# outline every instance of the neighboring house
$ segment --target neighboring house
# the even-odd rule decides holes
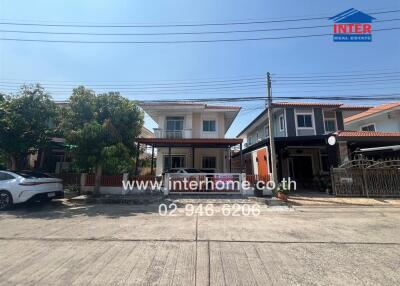
[[[147,145],[157,149],[157,154],[156,175],[160,175],[164,172],[172,168],[195,168],[207,172],[227,172],[231,171],[230,157],[230,147],[241,144],[242,140],[234,138],[230,139],[225,138],[225,134],[240,111],[240,107],[232,106],[228,106],[210,105],[202,103],[193,103],[171,102],[169,103],[148,103],[140,105],[144,111],[158,124],[158,128],[154,128],[155,138],[139,138],[137,141],[139,145]]]
[[[345,126],[345,130],[367,131],[388,132],[400,132],[400,102],[394,102],[373,107],[363,112],[348,117],[344,119]]]
[[[275,139],[277,164],[279,178],[286,177],[290,177],[303,182],[312,182],[313,176],[324,173],[328,174],[330,166],[336,162],[329,162],[328,150],[326,142],[328,135],[343,129],[343,116],[340,108],[341,104],[296,102],[281,102],[273,104],[273,127]],[[238,134],[238,137],[243,139],[246,147],[243,151],[245,158],[245,164],[247,173],[253,173],[262,176],[270,174],[270,156],[268,148],[269,144],[268,123],[268,111],[266,109]]]
[[[73,159],[66,145],[64,138],[52,138],[48,148],[40,150],[34,154],[28,156],[28,167],[32,168],[46,172],[53,173],[60,173],[69,170],[71,163]],[[144,127],[142,127],[140,137],[147,138],[151,138],[155,136],[151,131]],[[141,158],[147,158],[152,155],[142,149]]]
[[[344,129],[344,117],[356,116],[369,108],[357,106],[353,107],[340,104],[299,102],[281,102],[273,104],[273,127],[275,140],[278,178],[290,177],[305,185],[312,182],[316,176],[324,175],[328,176],[331,167],[335,166],[348,159],[355,147],[368,146],[365,138],[372,139],[358,134],[344,134],[340,132]],[[247,173],[251,173],[263,176],[270,174],[269,136],[268,131],[268,110],[264,111],[239,133],[237,137],[242,139],[245,143],[243,153]],[[375,135],[374,140],[369,140],[375,144],[384,144],[388,141],[395,140],[396,137]],[[331,146],[327,143],[330,136],[335,136],[337,143]]]

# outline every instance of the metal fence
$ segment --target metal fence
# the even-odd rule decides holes
[[[199,173],[181,174],[173,173],[169,174],[167,173],[164,179],[165,180],[164,185],[168,188],[169,192],[176,193],[184,193],[188,192],[193,193],[216,193],[237,192],[241,192],[242,180],[242,174],[236,173]]]
[[[341,196],[377,197],[400,197],[400,168],[396,167],[396,165],[379,167],[380,168],[374,168],[374,164],[363,165],[359,165],[355,168],[353,163],[350,167],[333,168],[332,173],[332,183],[334,195]]]

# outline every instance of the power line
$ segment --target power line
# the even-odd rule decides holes
[[[321,97],[305,96],[274,96],[274,99],[293,100],[299,99],[306,100],[383,100],[381,99],[400,100],[400,93],[391,93],[389,94],[379,94],[357,95],[352,95],[330,96]],[[145,100],[139,102],[146,103],[157,103],[180,102],[214,102],[237,101],[265,100],[265,96],[255,96],[253,97],[235,97],[213,98],[197,98],[185,99],[161,100]]]
[[[192,27],[215,26],[242,25],[264,24],[275,23],[290,22],[307,21],[329,19],[326,15],[325,17],[305,17],[288,19],[274,20],[248,21],[222,22],[200,23],[171,24],[115,24],[111,25],[99,24],[56,24],[54,23],[50,24],[29,22],[27,23],[10,21],[6,21],[0,22],[0,25],[8,25],[29,26],[52,27],[73,27],[96,28],[148,28],[181,27]],[[395,13],[400,12],[400,10],[396,9],[398,10],[393,10],[377,12],[370,12],[369,14],[375,15],[382,14]]]
[[[313,83],[317,84],[322,83],[320,84],[333,83],[361,83],[371,81],[369,82],[394,81],[399,80],[400,78],[399,76],[396,76],[392,78],[381,77],[369,78],[353,78],[345,79],[347,78],[335,79],[314,80],[310,79],[301,79],[279,80],[275,80],[276,83],[289,84],[303,84]]]
[[[282,28],[257,29],[245,30],[214,31],[185,32],[168,32],[146,33],[107,33],[85,32],[63,32],[41,31],[12,30],[0,30],[0,32],[7,33],[32,34],[57,35],[74,35],[97,36],[159,36],[182,35],[198,35],[221,34],[246,33],[264,32],[277,31],[298,30],[309,29],[321,28],[332,27],[332,25],[316,25],[314,26],[288,27]],[[399,21],[400,17],[395,19],[378,20],[374,22],[380,23],[385,22]]]
[[[265,75],[259,74],[254,75],[223,77],[205,78],[185,79],[163,80],[156,80],[134,81],[130,80],[126,81],[90,80],[62,80],[40,79],[3,78],[1,78],[1,83],[20,84],[31,82],[49,84],[49,83],[54,84],[59,83],[67,85],[67,83],[78,86],[84,84],[95,85],[92,83],[102,83],[102,85],[118,86],[122,86],[128,83],[131,85],[170,85],[191,84],[214,83],[237,82],[257,80],[265,80]],[[341,77],[352,78],[364,76],[369,78],[382,75],[387,75],[400,74],[399,70],[395,68],[383,68],[385,69],[355,70],[351,70],[331,72],[318,72],[316,76],[296,76],[299,75],[307,75],[307,73],[287,74],[290,75],[297,75],[292,78],[312,77],[310,78],[319,77]],[[285,74],[275,73],[273,78],[286,78]],[[114,84],[107,84],[112,83]]]
[[[227,42],[241,42],[250,41],[273,40],[285,39],[304,38],[318,37],[329,36],[333,35],[330,33],[325,33],[323,34],[297,35],[273,37],[250,38],[228,39],[221,39],[199,40],[185,40],[163,41],[93,41],[71,40],[57,40],[35,39],[7,38],[0,38],[0,40],[5,41],[30,42],[53,43],[90,44],[174,44],[197,43],[204,43]],[[386,31],[395,30],[399,30],[400,27],[393,27],[389,28],[385,28],[374,30],[374,32]]]
[[[400,74],[400,72],[396,71],[397,72],[389,72],[369,73],[363,73],[359,74],[351,73],[342,73],[338,75],[323,75],[303,76],[279,76],[281,75],[274,76],[274,79],[285,79],[283,80],[290,79],[318,79],[320,78],[325,79],[329,79],[334,78],[332,79],[344,77],[345,78],[355,78],[364,77],[364,76],[368,78],[374,77],[378,77],[383,76],[383,77],[396,75]]]

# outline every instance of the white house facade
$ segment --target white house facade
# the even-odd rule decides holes
[[[208,173],[225,173],[231,171],[231,147],[241,144],[242,140],[225,138],[225,135],[240,110],[240,107],[211,105],[200,103],[167,102],[169,103],[148,103],[140,105],[143,109],[158,125],[154,130],[154,138],[139,140],[141,144],[145,144],[157,149],[155,175],[160,175],[164,172],[172,168],[192,168]]]

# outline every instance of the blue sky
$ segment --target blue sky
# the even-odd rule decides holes
[[[149,44],[93,44],[39,43],[0,41],[0,82],[41,82],[57,101],[65,99],[71,94],[68,88],[58,88],[50,85],[54,83],[69,85],[103,83],[144,82],[148,83],[198,80],[220,80],[263,76],[268,71],[276,75],[291,74],[298,75],[311,73],[364,72],[400,71],[400,30],[373,33],[373,43],[334,43],[331,36],[323,37],[223,43]],[[366,1],[314,1],[243,1],[239,0],[165,1],[99,1],[38,1],[2,0],[0,6],[0,17],[5,21],[52,23],[63,23],[68,22],[97,24],[114,23],[138,23],[151,24],[224,22],[332,16],[350,8],[358,9],[367,13],[400,9],[400,2],[396,0]],[[249,27],[135,28],[55,28],[0,25],[0,29],[17,30],[111,32],[150,32],[191,31],[274,28],[282,27],[332,24],[327,19],[312,22],[253,25]],[[398,92],[400,85],[392,82],[382,82],[374,85],[359,84],[354,86],[327,86],[287,87],[282,84],[273,88],[275,94],[317,96],[386,93]],[[160,99],[217,97],[240,96],[265,96],[266,90],[259,87],[234,91],[228,90],[212,93],[191,91],[178,94],[140,94],[121,91],[122,95],[132,99]],[[278,31],[252,34],[172,37],[160,36],[129,37],[130,40],[197,39],[202,38],[273,37],[285,35],[331,33],[332,27],[298,31]],[[263,109],[263,102],[240,103],[243,110],[228,132],[227,137],[233,137]],[[28,35],[0,32],[0,37],[87,40],[127,40],[125,36],[92,36]],[[374,29],[386,27],[400,27],[400,21],[373,24]],[[400,18],[400,13],[376,15],[377,20]],[[146,117],[146,127],[153,128],[154,123]],[[3,87],[1,91],[16,91],[12,86]]]

